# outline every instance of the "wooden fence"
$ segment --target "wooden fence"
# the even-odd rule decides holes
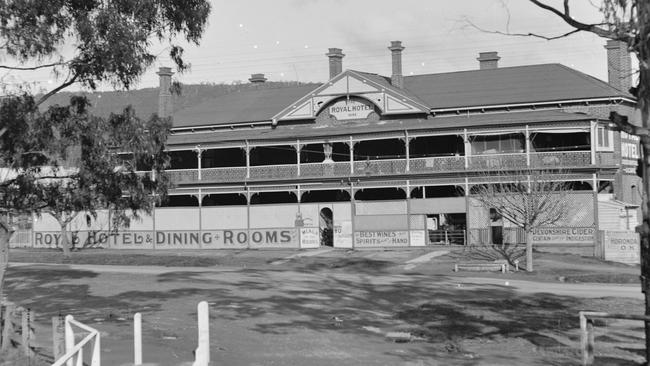
[[[25,356],[32,357],[36,355],[34,343],[35,338],[34,325],[34,312],[30,309],[17,306],[11,303],[0,303],[0,350],[5,351],[14,348],[21,348]]]

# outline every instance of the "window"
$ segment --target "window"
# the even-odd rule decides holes
[[[476,135],[471,137],[471,141],[472,155],[489,154],[521,153],[525,152],[525,142],[523,134],[515,133],[511,134],[494,135]]]
[[[597,126],[597,150],[604,151],[613,151],[613,131],[609,130],[604,126]]]

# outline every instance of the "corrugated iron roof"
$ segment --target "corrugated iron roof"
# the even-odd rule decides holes
[[[633,98],[629,93],[623,92],[598,79],[560,64],[543,64],[534,65],[422,75],[404,77],[405,88],[417,96],[433,109],[442,109],[541,102],[562,101],[580,99],[619,97]]]
[[[405,93],[432,109],[448,109],[575,100],[599,98],[632,97],[629,93],[622,92],[603,81],[560,64],[534,65],[422,75],[408,76],[404,77]],[[219,97],[179,111],[174,114],[174,128],[247,123],[267,121],[285,108],[314,90],[321,85],[293,86],[235,92]],[[386,87],[392,87],[388,77],[370,73],[354,71]]]
[[[288,105],[312,91],[320,85],[315,85],[269,88],[239,92],[235,92],[206,101],[194,106],[176,112],[173,117],[175,128],[215,125],[233,124],[251,122],[268,121]]]

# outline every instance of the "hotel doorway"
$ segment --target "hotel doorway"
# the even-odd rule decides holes
[[[320,245],[323,246],[333,247],[333,212],[329,207],[325,207],[320,210],[319,221],[320,241]]]

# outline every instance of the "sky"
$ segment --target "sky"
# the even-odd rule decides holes
[[[390,41],[400,40],[405,48],[403,52],[403,75],[438,73],[478,69],[478,52],[497,51],[500,57],[499,67],[547,63],[560,63],[604,80],[607,76],[605,40],[587,33],[581,33],[562,39],[550,41],[529,37],[509,36],[487,32],[492,31],[523,33],[533,32],[549,36],[559,35],[571,29],[555,16],[523,0],[265,0],[212,0],[212,12],[200,46],[185,45],[185,59],[192,65],[191,70],[174,76],[185,84],[246,82],[252,73],[263,73],[271,81],[325,82],[329,75],[327,53],[329,47],[341,48],[344,54],[343,69],[351,69],[391,76]],[[162,55],[134,88],[157,87],[158,78],[155,72],[159,66],[172,66],[163,47],[154,45],[154,51]],[[593,4],[597,0],[574,0],[573,14],[577,19],[600,20],[598,10]],[[14,80],[32,81],[44,88],[56,85],[55,77],[46,73],[32,73],[24,75],[14,75]],[[560,0],[546,0],[552,4],[561,4]]]

